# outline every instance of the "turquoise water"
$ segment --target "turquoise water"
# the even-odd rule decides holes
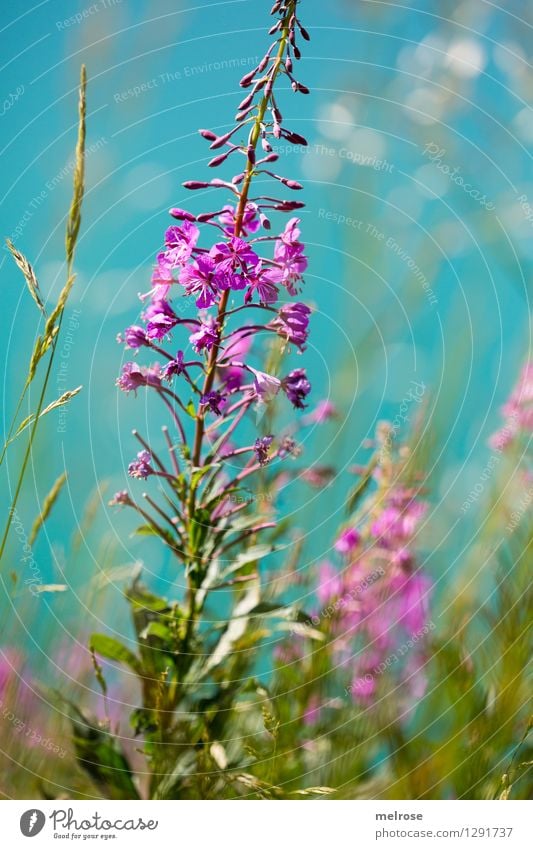
[[[304,182],[307,206],[301,217],[310,260],[304,296],[316,306],[311,344],[305,356],[316,399],[332,397],[342,417],[305,440],[305,459],[336,464],[341,476],[326,492],[289,487],[282,500],[282,510],[293,514],[306,536],[305,567],[328,554],[351,480],[346,468],[367,456],[362,444],[381,418],[403,415],[412,425],[420,405],[408,399],[412,385],[423,386],[426,422],[432,438],[428,467],[432,503],[424,543],[430,571],[439,587],[449,586],[463,563],[463,548],[473,539],[484,500],[464,518],[460,509],[490,455],[485,440],[499,426],[499,410],[529,349],[533,187],[530,146],[533,136],[533,114],[527,104],[533,80],[529,59],[531,21],[522,22],[524,3],[508,3],[504,12],[480,2],[428,4],[423,11],[380,3],[304,2],[300,13],[313,38],[305,47],[300,76],[313,91],[309,98],[286,92],[280,106],[296,130],[309,138],[307,150],[287,149],[278,170]],[[152,262],[168,222],[168,207],[214,205],[214,198],[193,197],[180,187],[183,179],[204,178],[209,155],[196,127],[226,128],[239,98],[237,80],[264,50],[268,3],[228,2],[198,4],[121,2],[21,4],[7,11],[2,30],[2,230],[34,263],[44,292],[52,299],[63,283],[63,223],[70,199],[79,64],[85,61],[88,71],[87,191],[77,262],[78,275],[65,323],[61,357],[51,383],[51,397],[81,384],[85,387],[62,420],[50,418],[41,432],[19,512],[28,528],[54,478],[67,466],[70,480],[34,552],[44,582],[67,582],[75,591],[31,601],[32,634],[52,629],[55,614],[94,627],[78,594],[105,565],[144,561],[162,587],[175,580],[173,568],[156,546],[130,538],[133,518],[102,503],[93,529],[74,560],[69,548],[90,496],[101,481],[109,481],[109,492],[124,486],[127,465],[137,448],[130,428],[154,428],[154,418],[143,399],[120,396],[114,384],[123,354],[114,337],[139,314],[138,292],[147,290]],[[7,254],[2,256],[3,308],[2,361],[5,365],[4,417],[9,417],[36,329],[36,313]],[[2,482],[2,503],[12,486],[15,466],[8,464]],[[16,538],[12,544],[12,568],[26,579]],[[15,610],[25,607],[24,589],[15,591]],[[110,587],[107,604],[119,606],[118,588]]]

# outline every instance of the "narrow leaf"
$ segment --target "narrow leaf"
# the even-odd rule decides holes
[[[65,244],[66,248],[67,264],[70,270],[73,260],[75,248],[81,222],[81,209],[84,192],[85,166],[85,147],[86,129],[85,125],[86,113],[86,90],[87,78],[85,65],[82,64],[80,78],[79,99],[79,116],[78,137],[76,149],[76,160],[73,181],[73,195],[67,223]]]
[[[121,643],[117,640],[107,635],[96,633],[91,636],[90,643],[90,651],[107,658],[129,666],[136,674],[141,675],[142,671],[141,663],[137,656]]]
[[[43,315],[45,314],[45,309],[37,279],[33,267],[23,254],[18,251],[10,239],[6,239],[7,246],[17,265],[21,271],[26,281],[30,293],[37,306]]]
[[[41,512],[34,522],[28,540],[29,545],[33,544],[42,526],[48,517],[56,501],[67,478],[66,473],[62,473],[56,480],[43,502]]]
[[[66,391],[57,399],[52,402],[40,412],[38,418],[41,418],[48,413],[57,408],[64,405],[79,393],[82,388],[81,385],[73,390]],[[19,435],[35,418],[35,414],[29,414],[20,424],[15,434],[15,437]]]

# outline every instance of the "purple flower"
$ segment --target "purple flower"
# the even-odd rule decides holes
[[[149,339],[154,339],[161,340],[166,336],[179,321],[172,308],[166,300],[162,299],[157,299],[144,311],[143,318],[148,322],[146,332]]]
[[[350,688],[354,700],[364,702],[371,701],[376,691],[376,682],[374,676],[368,671],[364,676],[354,678]]]
[[[165,234],[165,243],[168,249],[165,253],[165,258],[169,265],[173,267],[182,266],[188,261],[192,254],[193,249],[196,245],[199,237],[199,230],[197,226],[189,221],[185,220],[182,225],[174,225],[168,228]]]
[[[278,298],[278,288],[274,279],[275,275],[273,269],[261,269],[261,261],[254,270],[254,276],[248,279],[249,287],[245,296],[245,303],[249,303],[252,299],[255,292],[258,294],[260,303],[268,305],[275,303]]]
[[[298,239],[300,232],[298,227],[299,219],[293,218],[287,224],[284,231],[276,242],[274,253],[275,264],[272,270],[273,280],[284,285],[292,296],[297,293],[296,285],[301,281],[303,272],[307,269],[307,259],[303,254],[305,247]]]
[[[318,600],[322,604],[326,604],[333,598],[341,596],[343,591],[343,583],[342,576],[334,566],[329,561],[325,561],[319,565],[318,580],[318,584],[316,592]]]
[[[193,262],[182,269],[179,276],[179,282],[184,286],[187,295],[193,294],[198,296],[195,304],[202,310],[211,306],[215,303],[216,296],[220,287],[220,281],[215,275],[215,263],[212,257],[201,253]]]
[[[129,464],[128,469],[128,473],[131,477],[141,479],[146,479],[149,475],[153,474],[153,470],[151,466],[151,456],[148,451],[142,450],[137,455],[137,459]]]
[[[149,294],[156,300],[166,298],[171,287],[175,281],[172,270],[172,266],[164,252],[160,252],[157,256],[157,264],[153,270],[151,280],[153,288]]]
[[[276,282],[284,286],[291,295],[296,295],[298,291],[297,285],[302,279],[302,275],[307,267],[307,258],[302,254],[303,249],[283,248],[278,248],[279,242],[275,251],[275,265],[271,270],[272,279]]]
[[[220,406],[225,402],[225,396],[221,392],[217,391],[213,391],[203,394],[200,399],[201,404],[206,405],[211,411],[217,415],[221,415],[221,411]]]
[[[176,355],[176,357],[168,362],[164,367],[162,373],[163,377],[167,380],[170,381],[174,375],[182,375],[185,371],[183,351],[179,350]]]
[[[133,362],[128,362],[123,365],[122,372],[116,382],[120,389],[127,392],[132,391],[136,391],[139,387],[146,386],[160,387],[161,383],[161,369],[159,363],[149,367],[142,367]]]
[[[267,464],[269,460],[268,456],[270,447],[274,437],[271,435],[261,437],[255,440],[254,446],[254,450],[257,459],[260,465],[263,466]]]
[[[240,228],[242,235],[245,237],[252,233],[256,233],[260,226],[260,222],[258,216],[258,212],[256,204],[248,202],[246,205]],[[219,222],[223,225],[228,236],[233,236],[236,224],[235,211],[235,207],[229,205],[223,206],[223,211],[219,218]]]
[[[108,504],[111,506],[120,505],[125,506],[131,504],[131,500],[127,491],[126,490],[122,490],[115,493],[113,497]]]
[[[317,405],[310,413],[306,415],[306,420],[310,422],[319,424],[338,416],[338,412],[334,404],[327,400],[322,400]]]
[[[490,438],[489,443],[493,449],[499,452],[503,451],[519,437],[529,438],[533,432],[533,361],[528,360],[522,369],[517,383],[502,410],[506,420],[504,426]]]
[[[397,494],[395,502],[392,498],[388,506],[383,510],[371,526],[371,534],[384,545],[392,549],[401,545],[411,537],[416,530],[427,509],[426,504],[409,497],[401,489]]]
[[[124,342],[129,349],[136,349],[142,346],[150,344],[145,330],[139,326],[133,325],[125,329],[124,336],[120,334],[117,337],[117,341],[120,343]]]
[[[351,554],[359,544],[361,537],[359,531],[355,528],[348,528],[342,532],[335,542],[334,546],[335,550],[342,554],[347,555]]]
[[[256,393],[260,400],[260,401],[267,402],[271,401],[278,393],[281,387],[281,381],[273,376],[258,370],[248,367],[248,370],[254,375],[254,386]]]
[[[431,588],[431,583],[425,574],[420,572],[415,574],[406,574],[399,570],[392,578],[390,585],[393,596],[390,602],[390,606],[394,611],[394,620],[396,624],[400,624],[412,635],[419,633],[428,622],[428,600]]]
[[[289,400],[295,408],[305,408],[303,401],[311,390],[311,384],[307,379],[305,369],[300,368],[292,371],[289,374],[281,383],[283,388],[286,393]]]
[[[279,309],[277,317],[270,322],[267,326],[276,331],[278,335],[297,347],[301,351],[305,350],[305,345],[308,335],[308,329],[310,312],[310,308],[305,304],[300,302],[285,304]]]
[[[244,383],[245,375],[245,370],[236,366],[231,366],[224,370],[224,386],[228,392],[233,392],[239,390]]]
[[[247,242],[240,238],[233,237],[228,243],[216,243],[210,251],[210,255],[214,260],[218,277],[218,289],[225,289],[240,290],[245,288],[252,278],[249,273],[254,274],[254,269],[259,265],[259,258]]]
[[[219,322],[211,315],[207,315],[201,318],[200,328],[190,336],[190,341],[194,350],[199,354],[203,349],[210,351],[215,344],[219,341]]]

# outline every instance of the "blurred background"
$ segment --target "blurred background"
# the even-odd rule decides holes
[[[480,479],[490,454],[486,439],[501,425],[499,411],[530,348],[530,282],[533,253],[533,177],[530,148],[533,137],[531,42],[533,10],[519,0],[508,0],[504,10],[480,0],[441,0],[437,3],[302,0],[301,18],[311,33],[299,76],[312,89],[311,97],[280,97],[287,124],[310,140],[306,149],[280,144],[280,171],[306,184],[302,231],[310,259],[304,295],[315,307],[310,344],[304,356],[316,401],[329,397],[341,411],[338,421],[310,433],[305,442],[305,460],[335,465],[339,473],[327,491],[288,487],[280,508],[295,521],[305,537],[302,570],[328,555],[352,479],[348,468],[368,456],[364,444],[380,419],[401,416],[406,433],[424,404],[430,509],[424,527],[427,568],[438,592],[454,592],[479,531],[485,493],[465,512],[460,509]],[[115,337],[139,315],[138,293],[147,291],[153,261],[169,221],[168,207],[211,208],[209,193],[193,197],[180,186],[183,179],[204,179],[209,153],[196,128],[228,129],[239,99],[238,80],[264,53],[270,4],[241,0],[209,2],[106,0],[22,3],[5,10],[1,31],[1,231],[34,263],[43,293],[53,301],[64,282],[64,226],[71,195],[79,69],[82,61],[88,68],[87,188],[77,260],[77,276],[50,387],[51,398],[82,384],[83,390],[61,418],[53,413],[41,428],[18,512],[23,528],[29,528],[53,480],[67,467],[69,480],[35,548],[31,564],[24,560],[19,536],[12,534],[8,575],[2,576],[2,644],[15,645],[45,679],[77,662],[76,648],[92,630],[124,629],[121,578],[139,560],[163,593],[176,580],[161,546],[131,536],[134,518],[106,505],[112,492],[125,486],[128,465],[137,448],[130,429],[148,426],[152,412],[143,395],[127,397],[114,387],[124,354]],[[37,314],[9,255],[1,252],[3,334],[0,339],[3,374],[2,425],[10,421],[37,329]],[[1,473],[2,511],[7,511],[22,449],[15,447]],[[32,597],[25,583],[35,573],[43,584],[67,584],[67,592]],[[26,413],[36,405],[34,389]]]

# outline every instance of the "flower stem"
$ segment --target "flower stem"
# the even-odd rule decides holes
[[[218,309],[218,338],[211,350],[208,362],[203,394],[208,394],[211,390],[214,382],[216,365],[226,313],[230,290],[228,289],[221,296]],[[242,224],[255,167],[252,161],[248,158],[244,180],[235,217],[234,236],[239,237],[242,231]],[[289,22],[295,11],[296,1],[289,3],[283,22],[279,46],[270,79],[271,85],[271,91],[282,64],[289,35]],[[261,134],[261,128],[268,105],[269,97],[264,94],[258,106],[258,110],[250,136],[249,146],[255,151]],[[204,427],[204,414],[199,413],[197,417],[193,451],[193,466],[200,466]]]

